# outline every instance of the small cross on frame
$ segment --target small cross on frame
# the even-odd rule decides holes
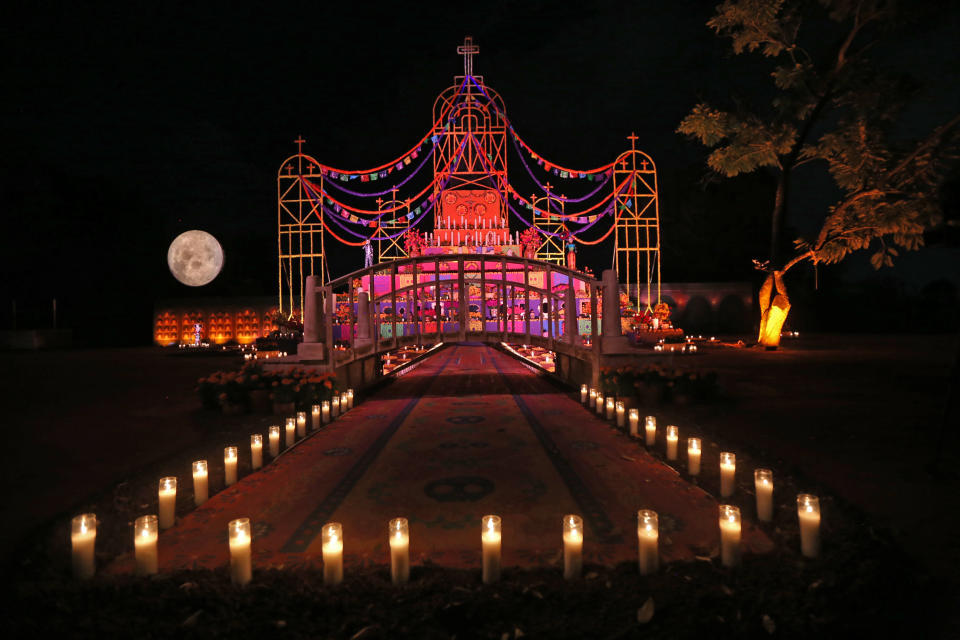
[[[636,149],[635,143],[638,138],[635,134],[635,132],[632,132],[630,136],[626,138],[631,141],[631,149],[634,150]]]
[[[645,159],[641,161],[641,166],[643,171],[646,171],[647,169],[648,164],[649,164],[647,160],[646,161]]]
[[[544,185],[545,190],[549,193],[553,187],[552,186],[549,182],[546,182]]]
[[[301,137],[303,136],[298,136],[298,138],[294,141],[298,146],[298,154],[302,154],[302,146],[305,142],[305,140]]]
[[[472,56],[479,53],[479,48],[475,45],[474,45],[472,36],[466,36],[463,45],[457,47],[457,53],[464,56],[464,72],[466,76],[473,76],[473,63]]]
[[[376,202],[378,205],[378,209],[380,208],[383,202],[383,199],[380,197],[378,197],[376,201]]]
[[[625,171],[628,168],[626,167],[627,163],[626,158],[624,158],[624,159],[620,161],[621,169]]]

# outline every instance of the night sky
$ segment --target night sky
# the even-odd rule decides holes
[[[665,281],[752,279],[748,258],[766,255],[771,182],[759,175],[703,186],[705,149],[673,133],[681,119],[698,100],[768,99],[767,62],[756,56],[731,57],[728,45],[704,25],[713,12],[712,1],[570,3],[528,2],[444,3],[272,3],[253,9],[239,3],[43,3],[2,11],[3,84],[2,137],[3,282],[0,286],[0,320],[9,327],[12,298],[28,314],[57,297],[63,321],[91,342],[149,342],[152,303],[159,298],[276,294],[276,171],[302,134],[306,152],[331,165],[359,169],[382,163],[402,154],[428,130],[434,98],[464,69],[455,47],[471,34],[480,48],[474,70],[505,99],[508,115],[521,136],[547,159],[581,168],[605,164],[626,148],[631,131],[659,166]],[[959,33],[957,8],[946,15],[921,17],[876,56],[916,75],[924,88],[906,123],[905,134],[919,133],[945,120],[959,105],[952,37]],[[221,241],[227,258],[224,272],[209,286],[195,290],[177,283],[166,268],[166,248],[175,235],[192,228],[206,229]],[[897,273],[919,284],[944,275],[957,278],[957,249],[942,246],[903,261]],[[829,200],[829,182],[796,192],[792,229],[809,229]],[[339,276],[363,265],[361,250],[328,247],[331,270]],[[609,264],[609,248],[580,254],[597,271]],[[511,156],[511,175],[523,170]]]

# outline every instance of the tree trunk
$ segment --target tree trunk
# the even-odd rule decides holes
[[[789,170],[781,170],[778,176],[774,207],[771,220],[770,253],[770,264],[774,265],[778,264],[779,258],[779,246],[782,227],[786,212],[787,204],[789,181]]]
[[[776,271],[768,275],[759,292],[759,300],[761,311],[761,318],[758,342],[768,349],[775,349],[779,346],[781,331],[790,309],[790,303],[782,277],[782,272]]]

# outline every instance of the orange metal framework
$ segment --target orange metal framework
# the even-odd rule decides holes
[[[409,227],[409,221],[405,215],[398,215],[402,213],[410,213],[410,200],[402,201],[396,198],[396,187],[391,192],[392,199],[385,201],[381,198],[377,198],[378,210],[394,210],[398,213],[383,218],[375,235],[377,242],[378,263],[408,257],[404,245],[404,238],[402,234],[390,239],[390,237]]]
[[[533,226],[543,232],[543,242],[535,254],[538,259],[565,266],[565,251],[563,235],[566,230],[563,218],[547,215],[550,212],[564,214],[564,201],[559,199],[551,191],[552,187],[548,181],[545,185],[547,195],[540,197],[531,194],[531,203],[534,207]]]
[[[637,309],[645,307],[649,311],[661,298],[659,211],[656,169],[652,159],[646,154],[635,149],[637,136],[630,134],[631,150],[620,155],[614,165],[613,178],[616,218],[614,264],[620,281],[626,283],[628,293],[634,285],[637,292]],[[646,299],[644,300],[640,285],[646,285]]]
[[[324,246],[323,221],[321,203],[307,194],[302,177],[322,187],[324,178],[318,161],[302,152],[303,138],[297,138],[298,153],[282,162],[277,178],[278,198],[278,310],[290,317],[296,312],[303,313],[303,288],[307,275],[320,275],[322,281],[327,280]]]

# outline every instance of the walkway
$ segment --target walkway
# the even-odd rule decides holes
[[[488,346],[462,345],[440,350],[391,385],[261,470],[216,495],[160,536],[161,570],[198,566],[216,567],[228,564],[227,521],[250,516],[254,532],[254,560],[257,567],[320,563],[320,527],[329,520],[344,523],[346,565],[387,563],[386,526],[390,518],[403,515],[410,520],[413,563],[428,561],[453,567],[480,567],[479,521],[483,514],[495,513],[503,516],[504,566],[545,566],[560,560],[562,515],[579,512],[586,521],[585,561],[609,564],[636,559],[636,510],[649,507],[661,513],[661,553],[667,561],[708,553],[718,545],[717,501],[683,479],[520,362]],[[772,548],[768,538],[748,524],[743,537],[747,550],[763,552]],[[126,570],[131,560],[125,557],[113,569]]]

